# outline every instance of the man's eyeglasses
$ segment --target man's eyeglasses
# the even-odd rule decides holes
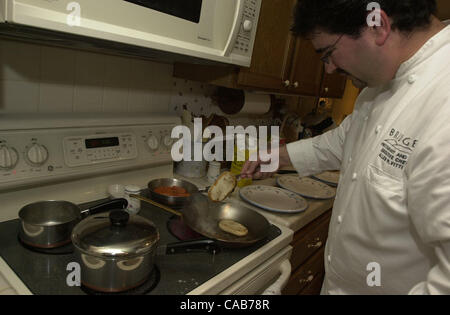
[[[333,45],[329,46],[329,47],[325,53],[320,59],[323,63],[328,64],[329,64],[329,59],[332,55],[335,50],[336,50],[336,46],[340,40],[343,36],[342,34]]]

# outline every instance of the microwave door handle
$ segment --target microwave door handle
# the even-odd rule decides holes
[[[237,0],[237,4],[234,19],[233,24],[227,43],[223,52],[223,56],[228,56],[231,52],[233,48],[237,38],[240,28],[242,20],[244,9],[245,0]]]

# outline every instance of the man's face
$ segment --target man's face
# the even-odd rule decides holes
[[[363,88],[370,85],[370,78],[371,66],[368,62],[368,53],[364,45],[364,38],[355,39],[349,36],[345,35],[330,34],[325,32],[320,32],[315,34],[312,40],[313,45],[325,64],[325,69],[327,73],[331,73],[336,72],[347,75],[352,81],[355,86],[359,88]]]

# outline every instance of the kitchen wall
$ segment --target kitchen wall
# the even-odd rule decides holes
[[[58,48],[12,40],[0,39],[0,114],[38,113],[141,113],[149,115],[157,113],[180,115],[184,105],[196,115],[222,114],[220,110],[210,98],[217,87],[195,82],[172,77],[173,65],[139,59],[88,52],[65,48]],[[230,122],[236,124],[267,124],[271,122],[267,117],[257,118],[240,117],[236,120],[231,117]]]
[[[107,55],[68,49],[43,46],[1,39],[0,44],[0,114],[13,113],[60,113],[83,112],[93,113],[97,112],[120,113],[166,113],[177,105],[171,106],[172,95],[177,95],[175,102],[194,103],[205,110],[211,102],[208,95],[213,87],[203,86],[195,82],[176,82],[172,76],[172,65],[130,58]],[[186,96],[184,100],[179,96]]]
[[[74,50],[35,45],[26,43],[6,40],[0,40],[0,113],[75,112],[167,112],[171,96],[172,80],[172,69],[170,65],[120,57],[92,53]]]

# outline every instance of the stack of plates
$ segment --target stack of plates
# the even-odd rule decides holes
[[[327,171],[320,174],[314,175],[312,177],[325,183],[331,186],[336,187],[337,187],[339,181],[340,173],[339,171]]]
[[[289,176],[283,176],[277,178],[277,184],[281,187],[297,194],[304,197],[314,199],[318,199],[322,200],[334,198],[335,196],[335,189],[323,183],[307,177]]]
[[[308,205],[306,200],[297,194],[278,187],[259,185],[254,185],[241,188],[239,192],[242,199],[251,204],[266,210],[282,213],[292,214],[301,212],[307,209]]]
[[[267,210],[282,213],[292,214],[301,212],[307,209],[308,203],[304,198],[323,200],[335,198],[335,189],[320,181],[315,180],[308,177],[300,177],[295,175],[279,176],[277,182],[278,187],[267,186],[263,185],[256,185],[246,186],[240,189],[239,193],[241,198],[245,201],[257,207]],[[336,178],[329,178],[328,179],[333,180]]]

